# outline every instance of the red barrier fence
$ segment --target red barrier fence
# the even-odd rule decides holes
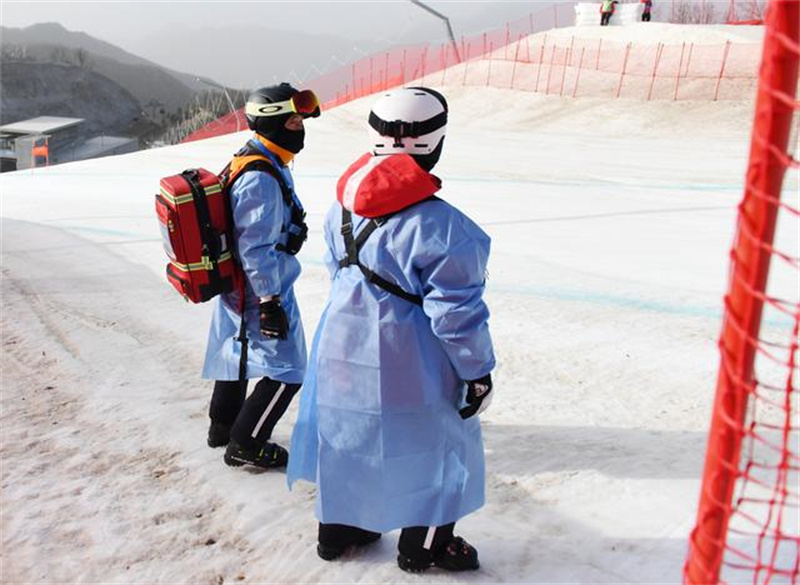
[[[429,47],[404,50],[401,56],[386,54],[383,59],[372,58],[352,66],[352,78],[334,98],[324,104],[328,108],[386,89],[410,83],[434,86],[480,86],[511,89],[569,97],[621,98],[645,100],[740,100],[754,97],[761,46],[754,44],[699,45],[691,43],[677,45],[656,45],[630,44],[578,37],[551,39],[546,36],[520,38],[496,51],[489,42],[487,52],[459,63],[451,47],[444,44],[433,50]],[[475,48],[468,42],[462,54],[474,56]]]
[[[800,74],[800,0],[772,0],[768,8],[762,61],[744,196],[739,206],[736,235],[730,254],[730,275],[720,342],[720,362],[696,523],[690,539],[683,581],[688,584],[749,583],[756,585],[800,583],[800,398],[798,391],[800,311],[800,255],[797,242],[800,219],[796,187],[800,176],[796,135],[800,106],[796,96]]]
[[[296,85],[313,89],[323,103],[323,109],[328,109],[367,95],[413,82],[436,86],[482,86],[514,89],[570,97],[621,98],[647,100],[726,100],[751,98],[755,89],[761,45],[729,43],[707,46],[697,44],[665,45],[628,44],[577,37],[566,39],[558,35],[536,34],[573,24],[575,20],[574,4],[557,4],[497,29],[457,41],[401,47],[367,57],[308,81],[294,80]],[[243,117],[240,111],[221,118],[190,135],[184,142],[206,138],[236,131],[237,114],[241,125]],[[732,0],[724,5],[729,15],[760,15],[761,0]],[[680,14],[686,0],[656,0],[656,9],[662,13],[672,9]],[[697,10],[706,5],[705,1],[691,4]],[[710,16],[712,8],[706,8],[706,17]]]

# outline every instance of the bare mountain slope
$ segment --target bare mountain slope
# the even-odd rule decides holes
[[[0,110],[0,122],[9,123],[37,115],[48,115],[83,118],[87,121],[80,130],[87,136],[104,133],[127,134],[138,121],[141,107],[135,97],[111,80],[97,73],[83,68],[61,64],[27,62],[23,63],[4,63],[2,71],[2,106]]]
[[[160,102],[168,113],[184,106],[199,92],[209,89],[196,81],[196,75],[172,71],[145,59],[127,52],[116,46],[81,32],[69,31],[56,23],[43,23],[20,29],[2,27],[2,44],[5,49],[12,46],[19,47],[27,59],[49,62],[57,61],[62,53],[84,51],[84,66],[111,79],[127,90],[143,105],[152,100]]]

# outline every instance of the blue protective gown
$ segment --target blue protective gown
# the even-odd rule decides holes
[[[285,244],[291,224],[291,207],[285,203],[278,182],[266,172],[251,170],[238,177],[230,191],[236,250],[246,277],[246,306],[245,315],[248,343],[247,378],[267,377],[282,382],[296,384],[303,382],[307,358],[303,328],[293,288],[301,270],[298,258],[275,248],[279,244]],[[241,321],[239,311],[240,295],[237,291],[221,295],[216,299],[202,374],[204,379],[221,380],[238,380],[242,344],[238,340]],[[279,295],[288,319],[290,329],[286,340],[267,338],[261,334],[259,324],[259,297]],[[289,170],[274,153],[264,150],[283,176],[294,192],[294,183]]]
[[[289,484],[300,477],[318,483],[316,515],[321,522],[345,524],[381,533],[408,526],[426,526],[450,524],[484,504],[484,459],[479,417],[462,420],[458,413],[466,390],[463,381],[481,378],[493,369],[495,362],[488,326],[488,310],[482,299],[490,239],[477,225],[448,203],[434,197],[397,212],[369,237],[359,254],[362,263],[409,292],[424,297],[421,307],[368,283],[357,266],[339,268],[338,261],[346,255],[341,230],[341,204],[335,203],[327,215],[324,232],[328,250],[325,260],[332,277],[330,297],[315,336],[297,422],[293,434],[288,476]],[[388,168],[373,183],[380,192],[371,196],[384,205],[396,181],[397,168]],[[362,216],[352,215],[355,234],[367,223]]]

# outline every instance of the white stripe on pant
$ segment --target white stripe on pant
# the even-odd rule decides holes
[[[281,383],[280,387],[262,415],[255,427],[252,433],[252,438],[256,438],[257,435],[267,418],[269,414],[272,410],[285,389],[287,384]]]
[[[433,526],[429,527],[422,547],[426,550],[430,550],[432,545],[435,534],[437,527]]]

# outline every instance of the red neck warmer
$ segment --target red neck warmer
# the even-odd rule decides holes
[[[423,170],[409,154],[398,154],[386,156],[376,156],[366,153],[350,166],[340,178],[337,185],[337,199],[347,209],[363,217],[374,218],[396,212],[431,196],[441,188],[441,179]]]

